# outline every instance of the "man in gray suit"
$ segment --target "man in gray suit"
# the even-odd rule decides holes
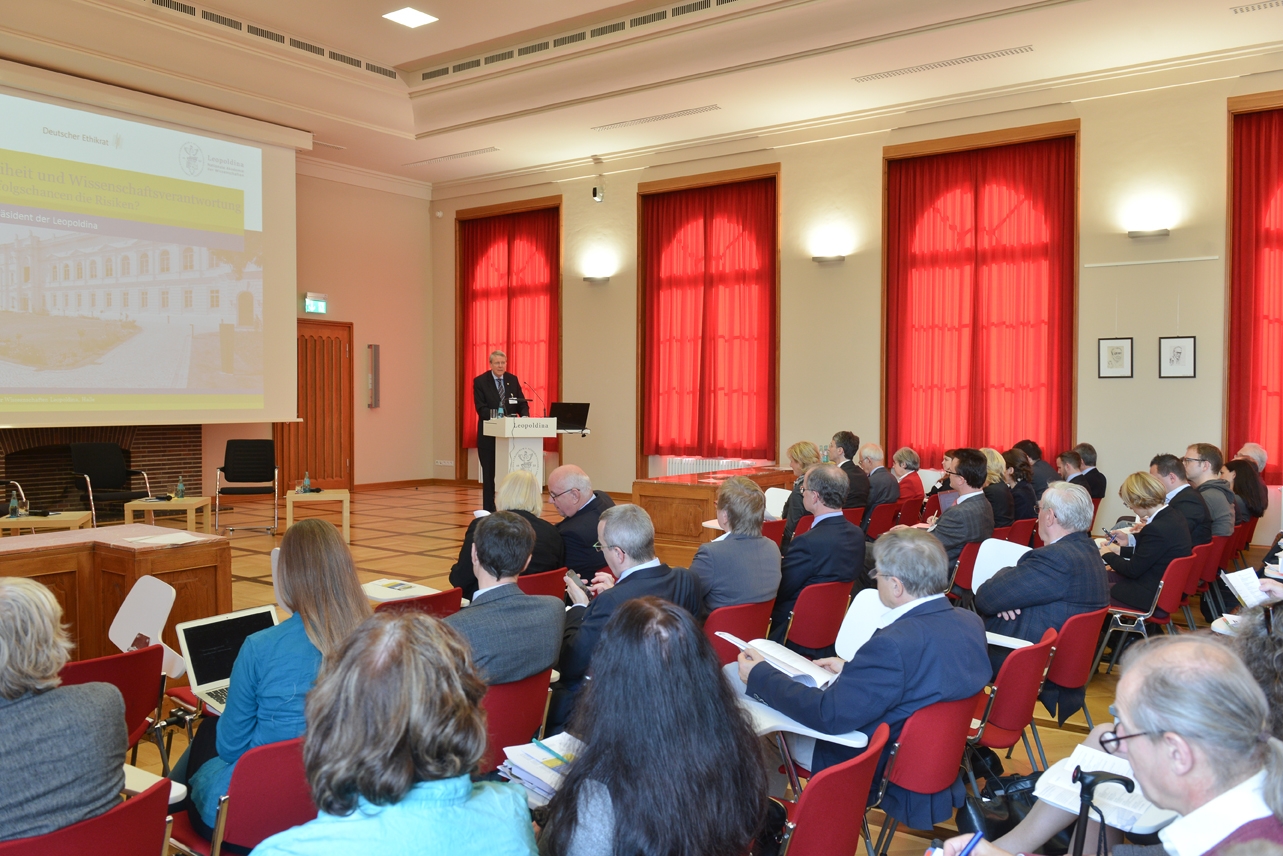
[[[956,449],[952,458],[953,468],[946,473],[950,483],[950,489],[958,493],[957,501],[937,519],[914,525],[929,530],[946,549],[950,569],[955,565],[963,548],[967,543],[980,542],[992,536],[994,523],[992,507],[982,493],[987,474],[987,463],[984,455],[977,449]]]
[[[699,577],[702,602],[701,619],[720,607],[769,601],[775,598],[781,579],[781,555],[775,543],[761,534],[765,508],[764,494],[760,486],[747,477],[737,476],[727,479],[719,488],[716,498],[717,519],[725,534],[711,542],[701,545],[688,569]]]
[[[874,509],[878,505],[898,503],[900,495],[899,481],[893,473],[884,466],[884,451],[877,443],[865,443],[858,451],[857,464],[868,476],[870,487],[869,496],[861,524],[866,531]]]
[[[490,685],[509,683],[531,676],[553,666],[560,652],[565,607],[557,597],[526,595],[516,584],[517,578],[529,563],[536,536],[530,524],[515,513],[504,511],[485,517],[476,528],[472,553],[473,569],[478,582],[478,589],[469,606],[443,620],[467,639],[472,650],[475,664]]]

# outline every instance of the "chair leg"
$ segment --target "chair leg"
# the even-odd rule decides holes
[[[899,822],[891,818],[887,818],[887,822],[884,826],[879,838],[877,850],[879,856],[886,856],[888,852]]]
[[[1035,724],[1031,720],[1030,727],[1033,733],[1034,741],[1038,751],[1041,764],[1044,771],[1048,769],[1048,765],[1038,731]],[[1026,750],[1028,746],[1026,742]]]
[[[1097,675],[1099,666],[1103,657],[1104,651],[1115,629],[1112,625],[1106,631],[1104,636],[1101,641],[1097,654],[1094,660],[1088,683]]]
[[[1194,633],[1196,629],[1195,627],[1194,620],[1191,608],[1188,602],[1182,605],[1182,609],[1190,631]]]
[[[1128,635],[1130,631],[1123,630],[1120,635],[1119,641],[1115,645],[1111,655],[1111,660],[1105,674],[1111,674],[1113,669],[1116,664]]]
[[[970,756],[972,747],[968,746],[963,755],[963,765],[971,785],[972,792],[978,799],[980,796],[980,790],[978,786]]]
[[[1084,704],[1082,710],[1087,723],[1090,729],[1094,729],[1094,724],[1091,717],[1090,713],[1086,705],[1086,701],[1084,698]]]
[[[862,821],[863,834],[868,856],[876,856],[871,832],[868,821],[868,810],[866,809],[865,815]]]

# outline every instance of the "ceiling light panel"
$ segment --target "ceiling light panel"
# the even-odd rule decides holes
[[[385,14],[382,17],[412,29],[437,21],[439,19],[411,7],[406,7],[399,10]]]

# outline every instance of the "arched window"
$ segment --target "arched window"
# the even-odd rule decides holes
[[[89,277],[97,279],[98,274],[98,266],[96,260],[91,260],[89,263]]]
[[[170,254],[168,250],[163,250],[159,252],[158,261],[158,272],[163,274],[170,272]]]
[[[69,264],[65,263],[62,266],[62,280],[71,280],[70,272],[70,268]]]
[[[140,309],[147,309],[149,306],[149,292],[145,290],[140,290],[139,295],[139,305]]]
[[[114,276],[114,265],[112,257],[109,256],[104,259],[104,277],[110,277]]]
[[[56,264],[51,267],[50,281],[55,282],[58,280],[58,268]]]
[[[84,280],[84,266],[82,261],[78,261],[75,263],[76,277],[77,280]]]
[[[104,294],[104,308],[112,308],[112,292],[107,290]]]
[[[129,256],[123,255],[120,260],[120,276],[129,276],[131,264]]]
[[[182,271],[190,271],[195,269],[195,256],[193,248],[187,247],[182,250]]]
[[[122,309],[128,309],[130,305],[129,292],[127,291],[121,291],[121,305]]]
[[[146,275],[150,273],[150,257],[148,253],[140,253],[139,258],[139,275]]]

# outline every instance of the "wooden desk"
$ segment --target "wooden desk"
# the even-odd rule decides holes
[[[746,475],[764,489],[771,487],[791,488],[795,477],[790,469],[771,467],[758,467],[636,480],[633,485],[633,502],[646,510],[652,518],[656,532],[656,552],[660,559],[669,565],[688,566],[700,544],[717,537],[721,532],[705,528],[702,522],[716,517],[715,498],[721,483],[731,476]]]
[[[162,501],[134,500],[124,504],[125,523],[135,523],[135,513],[143,513],[148,524],[154,524],[156,511],[186,511],[186,530],[196,532],[196,513],[199,509],[202,513],[203,531],[207,534],[211,534],[211,497],[186,497]]]
[[[137,544],[126,539],[159,535],[174,535],[172,528],[134,524],[0,539],[0,576],[32,577],[53,590],[64,610],[64,621],[70,625],[75,659],[85,659],[118,652],[107,638],[107,629],[135,580],[148,574],[176,588],[176,600],[161,636],[173,650],[180,650],[173,626],[181,622],[232,611],[230,544],[226,538],[195,533],[192,543],[168,546]]]
[[[348,489],[326,489],[321,492],[301,494],[294,491],[287,491],[286,496],[286,529],[292,526],[294,518],[294,503],[302,503],[342,501],[342,532],[345,542],[350,543],[350,495]]]
[[[0,517],[0,529],[9,535],[18,535],[24,530],[48,531],[75,530],[91,526],[91,511],[65,511],[48,517],[28,516],[18,518]]]

